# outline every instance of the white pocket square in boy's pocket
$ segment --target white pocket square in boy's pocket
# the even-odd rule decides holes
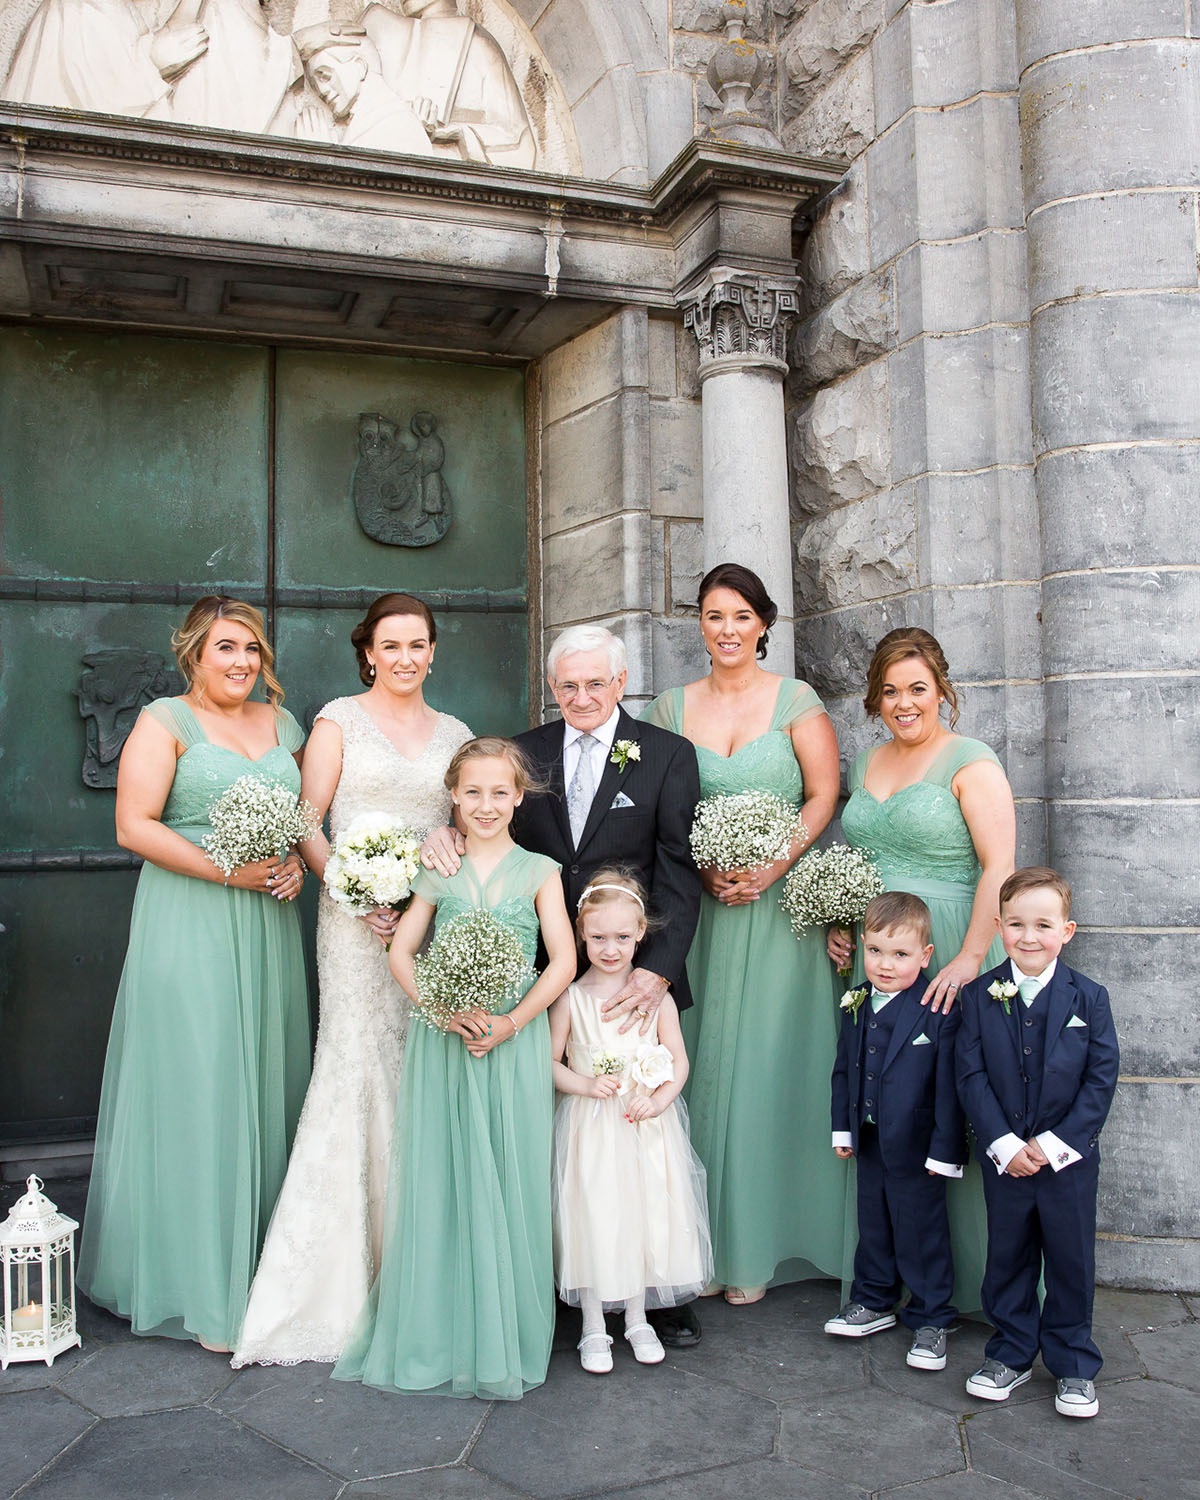
[[[923,1033],[913,1039],[912,1045],[916,1046],[921,1045],[926,1045],[931,1044],[931,1038],[927,1035]]]
[[[1076,1015],[1072,1015],[1066,1024],[1068,1028],[1075,1027],[1082,1028],[1086,1028],[1086,1022]]]
[[[636,804],[623,792],[619,792],[610,805],[610,810],[622,809],[632,807]]]

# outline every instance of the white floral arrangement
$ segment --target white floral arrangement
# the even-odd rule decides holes
[[[640,1043],[630,1066],[630,1075],[635,1082],[651,1092],[674,1079],[674,1058],[669,1048],[665,1044]]]
[[[1011,1001],[1020,993],[1018,985],[1010,980],[996,980],[989,985],[987,991],[988,995],[1001,1003],[1006,1015],[1011,1015]]]
[[[273,858],[282,859],[294,845],[311,837],[320,825],[320,816],[308,801],[300,801],[291,789],[278,780],[247,773],[234,781],[210,807],[208,815],[213,831],[203,837],[202,846],[209,858],[228,878],[237,869],[246,864]]]
[[[455,1012],[477,1008],[493,1014],[508,1010],[529,989],[536,977],[517,932],[486,910],[479,909],[453,917],[437,925],[434,940],[427,952],[413,961],[417,997],[412,1013],[432,1029],[445,1031]]]
[[[593,1077],[614,1076],[621,1076],[625,1073],[626,1059],[618,1054],[607,1052],[599,1052],[593,1055],[592,1066]]]
[[[809,850],[795,865],[785,880],[779,906],[788,914],[794,931],[798,936],[815,926],[843,926],[853,930],[874,898],[884,892],[884,885],[869,851],[852,848],[845,844],[834,844],[826,849]],[[838,971],[849,975],[851,965]]]
[[[324,883],[332,900],[355,917],[378,907],[399,908],[409,897],[420,862],[420,843],[414,831],[381,813],[369,812],[358,815],[347,827],[330,853],[324,872]]]
[[[849,1014],[856,1026],[858,1023],[858,1012],[867,998],[871,987],[865,983],[844,993],[839,1001],[839,1009]]]
[[[764,867],[787,856],[794,841],[807,834],[798,809],[792,804],[773,794],[759,792],[707,797],[698,803],[690,835],[692,853],[698,867],[725,870],[749,870]]]

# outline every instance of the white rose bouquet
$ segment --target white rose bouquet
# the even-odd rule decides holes
[[[516,931],[482,908],[456,916],[438,924],[433,942],[427,952],[413,961],[417,998],[412,1012],[432,1029],[445,1031],[455,1012],[477,1008],[493,1014],[505,1011],[529,989],[536,977]]]
[[[885,889],[869,851],[855,849],[843,844],[834,844],[823,850],[810,850],[795,865],[786,878],[780,903],[798,936],[813,926],[845,926],[853,932],[854,924],[860,921],[871,901]],[[838,971],[847,976],[852,968],[846,967]]]
[[[332,900],[354,916],[362,915],[376,907],[400,908],[411,894],[411,884],[419,868],[420,843],[414,831],[381,813],[363,813],[350,823],[329,855],[324,874],[324,883]]]
[[[213,831],[203,837],[202,846],[210,859],[228,877],[242,865],[272,858],[282,859],[292,846],[312,836],[320,824],[320,817],[310,803],[301,800],[283,782],[248,773],[233,782],[211,806],[208,815]]]
[[[758,791],[705,798],[698,804],[690,836],[692,852],[698,866],[727,870],[747,870],[761,868],[787,856],[794,841],[806,833],[799,811],[794,805],[773,794]]]

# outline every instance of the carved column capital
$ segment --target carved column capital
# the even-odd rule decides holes
[[[680,297],[685,323],[694,333],[700,346],[700,378],[724,369],[761,367],[787,374],[787,335],[792,319],[800,312],[796,278],[770,278],[732,270],[711,272],[699,286]]]

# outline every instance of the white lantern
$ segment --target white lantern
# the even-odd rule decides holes
[[[35,1175],[27,1178],[27,1192],[14,1205],[6,1221],[0,1227],[0,1267],[3,1273],[3,1321],[0,1325],[0,1369],[6,1369],[11,1362],[42,1360],[49,1366],[58,1353],[83,1343],[76,1329],[74,1257],[74,1232],[79,1225],[63,1214],[41,1193],[42,1183]]]

